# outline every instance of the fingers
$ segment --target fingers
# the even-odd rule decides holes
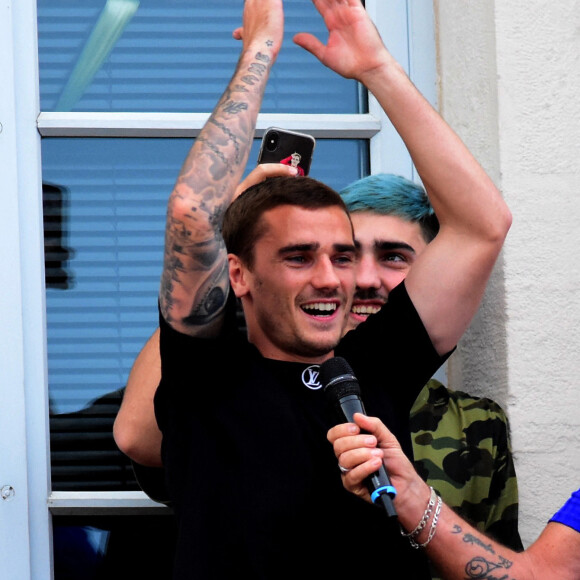
[[[261,176],[261,178],[256,183],[271,177],[284,176],[297,176],[298,170],[294,167],[280,163],[264,163],[259,165],[248,175],[247,179],[254,174],[256,175],[256,179]]]
[[[339,465],[348,470],[352,470],[356,469],[370,461],[376,463],[380,466],[383,456],[382,450],[375,447],[364,447],[359,445],[359,446],[348,449],[340,453],[336,453]],[[378,462],[374,461],[378,459]]]
[[[235,29],[232,34],[233,38],[237,40],[243,40],[243,27],[239,27]]]
[[[363,430],[375,436],[377,440],[377,446],[384,448],[396,448],[400,447],[397,439],[388,429],[381,420],[375,417],[371,417],[356,413],[354,419],[357,425]]]
[[[349,471],[341,476],[345,489],[370,503],[371,500],[365,480],[379,469],[382,463],[382,458],[372,456],[366,461],[353,467]],[[371,451],[376,452],[380,450],[375,449]],[[345,466],[342,464],[343,458],[341,457],[341,465]],[[348,463],[348,458],[344,458]]]
[[[325,45],[313,35],[309,33],[297,33],[293,38],[294,43],[299,46],[303,48],[312,54],[317,58],[322,61],[322,57],[325,49]]]
[[[337,425],[329,430],[327,434],[327,439],[332,445],[336,440],[341,438],[358,434],[361,431],[357,425],[350,423],[345,423]]]
[[[260,164],[255,167],[238,186],[235,191],[233,199],[237,198],[242,193],[248,188],[269,178],[283,176],[296,176],[298,172],[296,168],[279,163],[269,163],[267,164]]]
[[[350,471],[343,475],[345,487],[360,496],[357,488],[365,478],[381,466],[383,451],[376,448],[377,442],[375,435],[361,434],[358,427],[351,423],[336,426],[330,430],[327,437],[333,445],[334,452],[340,466]]]
[[[367,434],[359,434],[357,435],[344,436],[336,439],[333,443],[334,452],[337,458],[345,453],[359,450],[363,451],[374,450],[377,446],[377,440],[375,436]],[[347,465],[341,462],[344,467],[352,467],[353,465]],[[362,461],[358,461],[354,463],[357,464]],[[379,454],[383,454],[382,453],[379,449]]]

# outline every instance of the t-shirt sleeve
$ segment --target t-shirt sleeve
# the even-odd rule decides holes
[[[217,353],[223,353],[224,361],[228,343],[238,332],[238,326],[236,310],[236,299],[233,293],[230,293],[226,307],[224,323],[218,336],[214,338],[202,338],[189,336],[176,330],[168,324],[159,311],[161,371],[161,381],[154,400],[156,418],[160,429],[165,433],[176,417],[193,396],[199,403],[204,396],[210,396],[213,390],[212,385],[207,385],[207,379],[211,374],[212,365]]]
[[[185,365],[185,361],[201,360],[195,353],[202,354],[205,348],[214,348],[214,345],[231,337],[233,333],[237,332],[237,302],[233,292],[229,292],[225,310],[223,326],[218,336],[214,338],[200,338],[187,335],[176,330],[166,322],[160,310],[159,311],[160,343],[160,348],[162,371],[162,379],[172,377],[177,373],[181,374]]]
[[[580,489],[577,489],[571,496],[561,509],[549,520],[552,522],[557,522],[565,525],[580,533]]]

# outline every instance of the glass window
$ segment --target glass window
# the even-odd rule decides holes
[[[182,0],[38,0],[38,24],[41,109],[45,111],[142,112],[172,112],[211,111],[230,78],[239,54],[240,43],[223,31],[232,31],[241,24],[243,0],[226,0],[199,2]],[[292,36],[299,31],[308,31],[325,40],[326,29],[311,0],[294,0],[285,4],[285,35],[284,44],[266,91],[262,113],[360,113],[359,92],[356,82],[339,77],[293,43]]]

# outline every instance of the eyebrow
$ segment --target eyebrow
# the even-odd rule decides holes
[[[414,254],[416,253],[415,249],[410,245],[404,242],[400,241],[375,240],[373,246],[376,251],[385,251],[402,250],[406,250]],[[361,248],[361,244],[355,239],[355,246],[358,252]]]
[[[320,247],[320,243],[314,242],[316,243],[293,244],[283,247],[278,250],[278,255],[283,255],[294,252],[310,252],[317,251]],[[335,252],[341,253],[348,252],[355,252],[356,246],[353,244],[333,244],[333,248]]]
[[[410,245],[404,242],[400,241],[375,240],[374,246],[376,250],[382,250],[380,251],[391,250],[407,250],[415,254],[415,249]]]

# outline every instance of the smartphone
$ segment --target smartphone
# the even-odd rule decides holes
[[[258,164],[263,163],[281,163],[297,167],[299,175],[308,175],[310,170],[315,143],[315,139],[310,135],[274,127],[269,127],[264,134],[258,158]]]

